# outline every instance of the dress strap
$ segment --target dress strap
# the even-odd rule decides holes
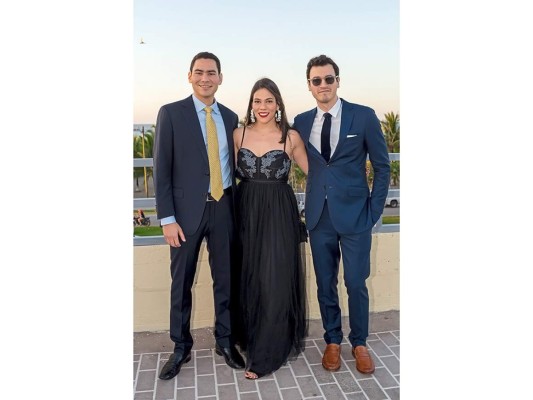
[[[243,140],[244,142],[244,137],[245,133],[246,125],[243,126],[243,131],[241,141],[240,148],[242,148]]]

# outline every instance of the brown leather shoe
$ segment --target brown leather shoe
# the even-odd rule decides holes
[[[332,343],[327,345],[323,355],[322,364],[324,368],[329,371],[336,371],[341,367],[340,358],[340,345]]]
[[[352,353],[356,360],[356,369],[360,372],[366,374],[370,374],[374,372],[375,368],[374,363],[366,347],[367,346],[360,345],[352,348]]]

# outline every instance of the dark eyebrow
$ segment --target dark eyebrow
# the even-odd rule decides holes
[[[209,70],[205,71],[201,69],[197,69],[199,68],[196,69],[192,72],[212,72],[217,73],[217,71],[215,70]]]

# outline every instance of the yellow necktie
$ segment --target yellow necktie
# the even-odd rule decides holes
[[[222,175],[221,171],[218,142],[216,126],[211,113],[213,109],[208,106],[203,109],[206,111],[206,121],[207,143],[208,156],[210,175],[211,196],[217,201],[222,197],[223,193]]]

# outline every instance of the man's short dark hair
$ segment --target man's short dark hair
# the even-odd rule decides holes
[[[308,63],[307,65],[306,76],[308,80],[310,77],[310,69],[315,66],[324,66],[329,64],[333,66],[335,72],[335,76],[339,76],[339,68],[337,64],[330,58],[324,55],[319,55],[319,56],[312,58]]]
[[[201,52],[196,55],[193,58],[190,65],[190,72],[192,72],[193,67],[196,60],[201,59],[211,59],[215,61],[217,66],[218,72],[219,74],[221,71],[221,66],[220,61],[217,56],[212,53],[208,52]]]

